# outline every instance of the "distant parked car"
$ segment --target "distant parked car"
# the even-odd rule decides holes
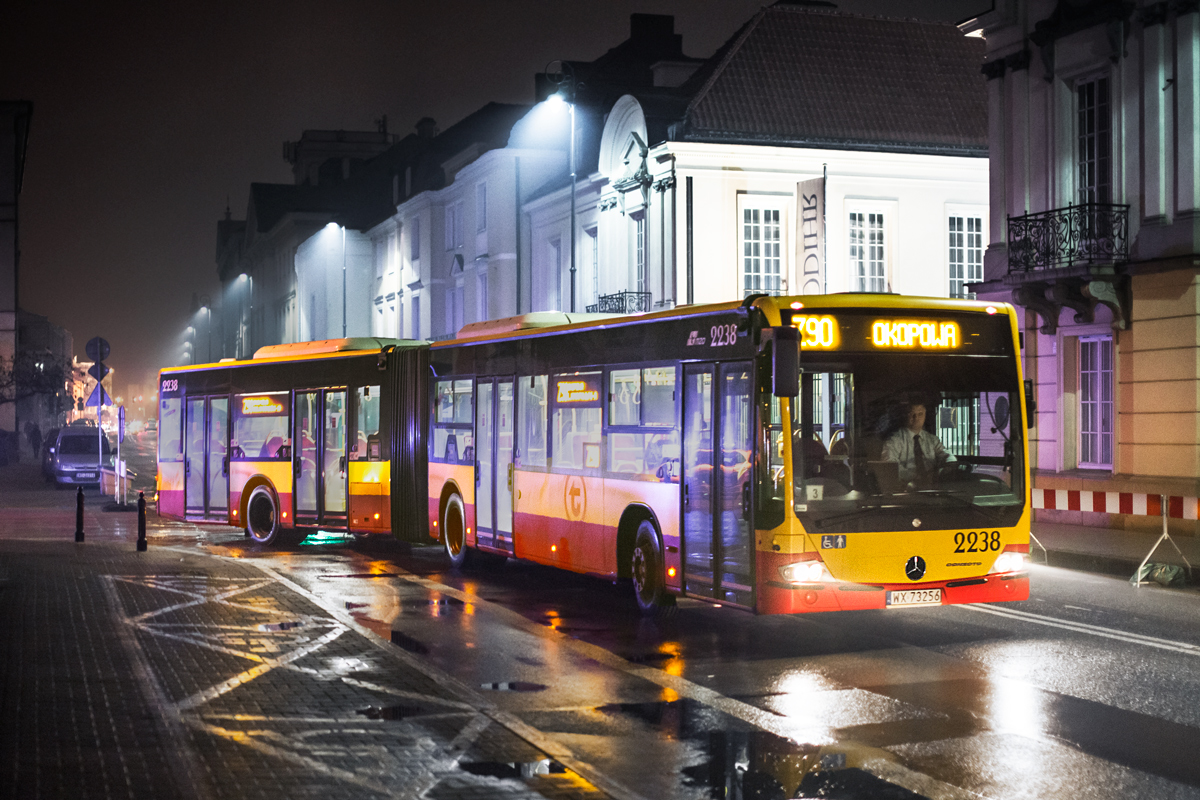
[[[53,482],[55,478],[54,465],[54,454],[56,450],[56,445],[59,433],[62,428],[53,428],[47,432],[43,440],[41,454],[43,474],[49,482]]]
[[[100,464],[98,455],[102,454],[102,462],[104,466],[112,466],[112,449],[107,436],[98,436],[96,429],[79,426],[65,428],[60,431],[52,454],[55,480],[59,486],[78,485],[100,485]]]

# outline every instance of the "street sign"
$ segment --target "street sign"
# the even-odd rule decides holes
[[[88,368],[88,375],[98,381],[102,381],[107,374],[111,371],[109,367],[100,361],[98,361]]]
[[[102,385],[98,384],[89,396],[85,404],[88,407],[96,407],[102,404],[105,406],[112,406],[112,399],[104,389]]]
[[[125,436],[125,406],[118,406],[118,443],[123,443]]]
[[[103,337],[94,337],[85,345],[85,352],[92,361],[97,362],[101,362],[108,358],[110,353],[110,345]]]

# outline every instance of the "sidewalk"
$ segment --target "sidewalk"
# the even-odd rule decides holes
[[[0,705],[0,798],[368,798],[372,797],[487,798],[628,797],[598,775],[579,775],[565,751],[479,694],[366,629],[348,610],[333,608],[255,559],[220,558],[178,545],[199,534],[188,526],[148,517],[148,552],[135,552],[137,514],[104,513],[95,490],[86,494],[85,543],[74,543],[74,511],[73,494],[50,492],[0,473]],[[57,507],[18,507],[18,497],[36,488]],[[430,602],[429,589],[407,587]]]
[[[1037,563],[1047,563],[1052,566],[1130,578],[1158,541],[1160,534],[1153,534],[1064,524],[1035,522],[1032,526],[1032,534],[1048,551],[1043,554],[1037,544],[1031,541],[1031,559]],[[1200,539],[1172,534],[1171,540],[1159,543],[1150,559],[1151,562],[1183,565],[1183,560],[1171,542],[1175,544],[1194,568],[1200,568]],[[1195,579],[1200,579],[1200,571],[1196,571]]]

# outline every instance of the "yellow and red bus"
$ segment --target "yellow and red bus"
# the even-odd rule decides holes
[[[769,614],[1026,599],[1030,512],[1025,397],[1016,314],[1010,305],[888,295],[846,294],[793,297],[753,296],[742,302],[680,308],[637,316],[572,315],[548,312],[468,325],[452,340],[434,343],[352,339],[262,348],[252,360],[163,370],[160,377],[159,510],[164,516],[237,524],[262,544],[315,529],[394,534],[400,538],[439,542],[456,568],[481,555],[514,557],[609,579],[630,578],[638,604],[648,614],[689,596]]]

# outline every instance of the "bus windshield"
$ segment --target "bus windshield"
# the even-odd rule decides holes
[[[1011,526],[1019,520],[1024,500],[1024,448],[1017,375],[1011,358],[951,355],[907,355],[886,358],[862,353],[826,363],[805,362],[799,397],[793,400],[791,421],[793,501],[796,514],[811,533]]]

